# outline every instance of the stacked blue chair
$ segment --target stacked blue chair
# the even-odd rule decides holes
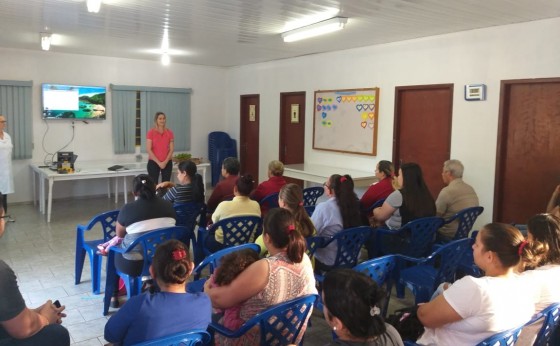
[[[210,344],[211,336],[207,331],[203,330],[192,330],[190,331],[182,332],[173,334],[168,336],[156,339],[143,342],[135,345],[136,346],[201,346]]]
[[[543,324],[538,334],[533,346],[560,345],[560,340],[552,340],[554,333],[560,325],[560,303],[552,304],[538,314],[534,319],[530,321],[527,325],[532,324],[544,318]]]
[[[76,239],[75,266],[75,284],[80,284],[86,253],[89,257],[91,270],[92,290],[93,294],[99,294],[100,290],[102,255],[97,253],[97,246],[110,240],[116,235],[115,229],[119,210],[113,210],[96,215],[85,225],[78,225]],[[86,232],[90,231],[98,225],[101,227],[102,232],[101,239],[91,240],[86,240]]]
[[[192,241],[194,249],[196,246],[196,242],[195,229],[197,225],[204,226],[206,225],[206,205],[203,203],[191,202],[186,203],[178,203],[174,204],[174,208],[176,213],[176,226],[183,226],[187,229],[188,233],[187,237],[184,241],[188,247],[191,241]]]
[[[226,248],[255,241],[262,231],[262,221],[261,217],[244,215],[227,218],[220,221],[210,226],[216,228],[220,227],[223,232],[223,243]],[[211,254],[212,254],[204,245],[208,232],[206,228],[200,227],[198,231],[197,251],[200,253],[194,255],[201,258],[203,258]]]
[[[415,297],[415,304],[428,302],[439,285],[444,282],[454,282],[458,265],[467,251],[471,251],[472,244],[471,239],[467,238],[454,241],[442,246],[427,258],[411,258],[402,256],[403,259],[410,263],[417,263],[414,266],[400,270],[399,279],[397,286],[397,295],[400,299],[404,297],[404,286],[408,287],[413,293]]]
[[[389,255],[381,257],[375,258],[361,263],[353,268],[356,271],[366,274],[376,282],[378,286],[383,287],[386,293],[386,297],[382,309],[382,316],[386,316],[392,288],[395,275],[394,272],[397,265],[398,258],[397,255]]]
[[[127,248],[115,247],[111,247],[108,255],[107,268],[107,275],[104,300],[104,307],[103,314],[107,315],[112,295],[117,284],[117,275],[121,277],[125,284],[128,298],[141,293],[141,288],[142,284],[141,280],[142,276],[150,276],[149,268],[158,245],[168,240],[173,239],[181,240],[186,238],[188,231],[185,227],[179,226],[173,226],[159,229],[147,232],[132,242]],[[118,253],[124,254],[132,251],[137,245],[141,245],[144,262],[141,275],[137,277],[132,277],[117,270],[115,266],[115,254]]]
[[[221,175],[221,169],[223,160],[228,157],[237,157],[237,148],[236,141],[230,137],[226,132],[215,131],[217,132],[211,132],[208,136],[208,141],[209,159],[211,166],[212,186],[216,185],[220,179]]]
[[[303,327],[307,325],[307,322],[311,314],[313,306],[317,298],[317,295],[307,295],[284,302],[273,306],[259,313],[244,323],[238,330],[234,331],[214,322],[210,324],[209,329],[214,331],[228,338],[239,338],[256,326],[259,326],[260,340],[259,345],[284,345],[295,344],[303,338]]]
[[[311,216],[312,215],[314,210],[317,203],[318,198],[322,196],[324,193],[324,188],[322,187],[311,187],[303,189],[303,204],[305,209],[309,216]]]
[[[226,255],[230,253],[247,249],[250,249],[260,254],[260,246],[254,243],[241,244],[243,245],[234,246],[218,251],[212,254],[207,257],[195,267],[192,274],[195,280],[187,284],[187,288],[188,292],[193,293],[203,292],[203,286],[206,279],[201,279],[202,272],[207,266],[209,271],[208,273],[209,275],[213,274],[214,270],[219,266],[221,258]]]
[[[381,228],[376,229],[376,233],[375,249],[367,249],[371,257],[377,257],[383,255],[396,253],[415,258],[425,257],[430,253],[435,240],[437,230],[442,225],[444,220],[439,217],[426,217],[413,220],[409,222],[397,230],[392,230]],[[371,255],[376,253],[376,256]]]

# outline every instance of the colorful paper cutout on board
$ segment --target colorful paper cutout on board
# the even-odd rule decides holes
[[[367,126],[367,122],[366,121],[362,121],[361,123],[361,127],[365,129]]]
[[[367,113],[366,113],[362,113],[361,115],[361,119],[365,121],[366,119],[367,121],[368,115]]]
[[[341,96],[337,96],[336,99],[338,103],[340,103],[342,99],[342,97]]]

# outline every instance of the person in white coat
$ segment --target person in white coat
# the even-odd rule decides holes
[[[7,213],[7,194],[10,194],[14,192],[14,181],[12,169],[12,152],[13,146],[10,135],[4,131],[7,122],[5,116],[0,114],[0,193],[2,196],[4,209]],[[5,218],[9,221],[14,221],[10,218]]]

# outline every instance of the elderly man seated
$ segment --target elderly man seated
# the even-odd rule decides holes
[[[462,180],[464,169],[463,164],[458,160],[449,160],[444,162],[442,176],[443,181],[447,186],[442,189],[436,201],[437,215],[446,219],[452,216],[458,212],[466,208],[478,206],[479,202],[478,197],[473,188]],[[438,231],[438,236],[443,240],[451,240],[455,235],[458,225],[458,221],[457,220],[443,226]]]

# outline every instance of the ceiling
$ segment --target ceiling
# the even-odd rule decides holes
[[[40,32],[47,31],[53,34],[51,52],[58,52],[152,60],[160,60],[162,39],[167,20],[171,62],[226,67],[235,66],[410,39],[473,29],[551,18],[560,16],[560,1],[542,0],[103,0],[99,14],[87,12],[86,0],[1,0],[0,5],[0,47],[40,50]],[[324,20],[336,16],[349,17],[346,29],[328,35],[292,43],[284,43],[280,35],[289,25],[293,28],[296,22]]]

